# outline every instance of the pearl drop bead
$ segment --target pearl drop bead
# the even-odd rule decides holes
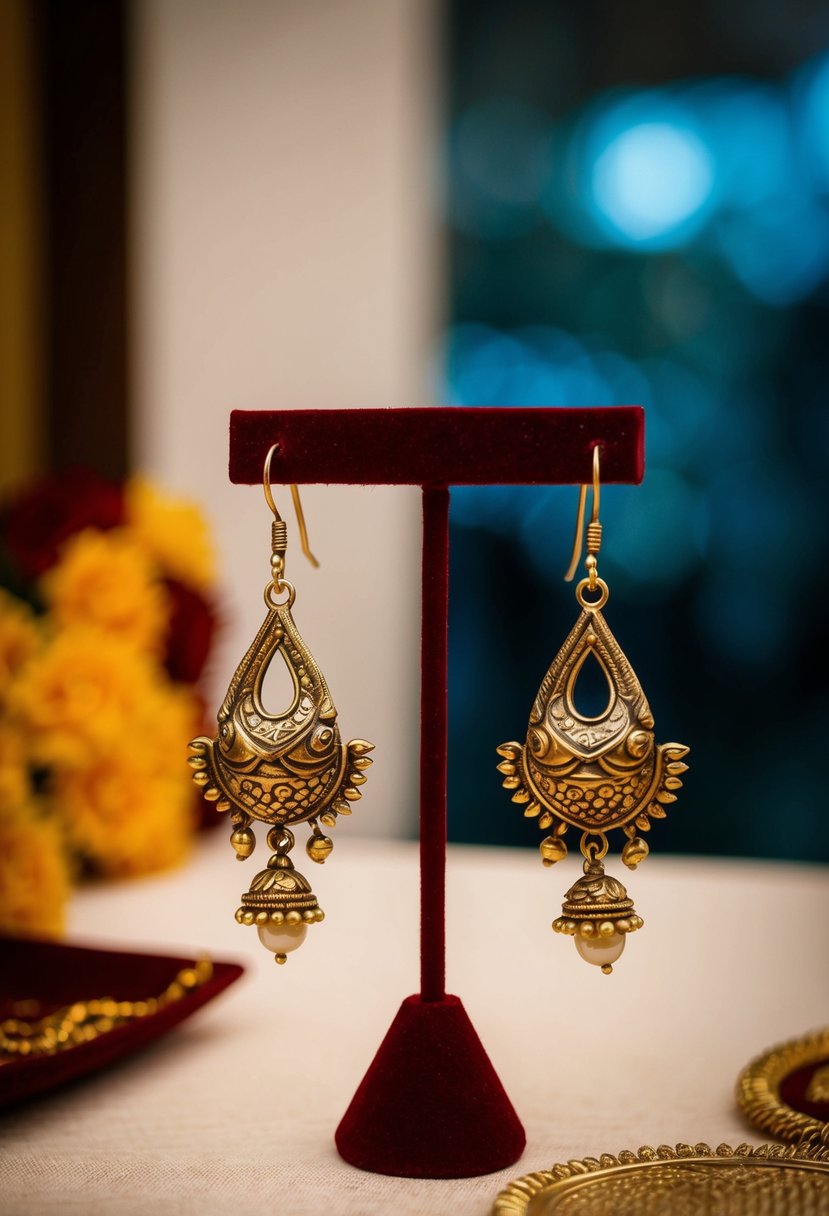
[[[287,924],[277,925],[271,922],[264,923],[257,926],[258,936],[263,946],[274,954],[285,954],[300,948],[307,934],[307,925],[300,920],[300,924]]]
[[[625,944],[625,935],[614,932],[611,936],[598,935],[593,937],[585,937],[578,935],[574,939],[578,953],[586,961],[594,965],[601,966],[615,962],[622,954]]]

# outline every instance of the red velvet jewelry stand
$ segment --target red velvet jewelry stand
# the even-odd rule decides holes
[[[446,817],[448,545],[449,486],[453,484],[541,484],[590,482],[593,446],[601,444],[602,482],[640,482],[643,472],[643,412],[638,406],[588,409],[489,409],[455,408],[265,412],[234,411],[230,426],[230,478],[235,483],[259,484],[267,449],[279,442],[271,472],[273,482],[422,485],[423,491],[423,540],[420,843],[421,877],[421,991],[405,999],[336,1132],[336,1145],[343,1159],[360,1168],[387,1175],[429,1178],[471,1177],[492,1172],[516,1162],[525,1145],[525,1132],[459,999],[445,992],[445,867]]]

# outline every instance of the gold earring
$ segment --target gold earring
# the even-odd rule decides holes
[[[265,869],[256,874],[235,915],[239,923],[257,926],[260,940],[280,964],[303,943],[309,925],[325,918],[307,880],[297,871],[288,855],[295,842],[291,827],[306,821],[313,831],[305,846],[310,860],[323,864],[334,844],[319,826],[333,827],[339,815],[351,815],[351,802],[359,800],[373,745],[359,738],[342,744],[335,709],[325,679],[295,626],[291,611],[296,595],[294,586],[284,578],[287,528],[276,507],[270,485],[270,465],[278,445],[273,445],[264,462],[263,489],[274,518],[272,530],[271,580],[264,591],[267,616],[235,673],[218,714],[218,731],[215,738],[199,737],[190,742],[193,779],[220,813],[230,811],[234,827],[230,839],[239,861],[251,856],[256,844],[251,825],[254,819],[270,824],[267,840],[274,852]],[[275,714],[265,709],[261,697],[264,675],[277,653],[283,658],[293,683],[293,701],[283,712]],[[297,486],[291,486],[303,551],[313,565],[318,565],[308,546],[307,532]]]
[[[601,613],[610,593],[606,582],[597,576],[597,557],[601,546],[599,446],[593,448],[593,497],[591,519],[587,528],[587,576],[577,584],[575,593],[582,612],[543,680],[531,711],[525,745],[510,741],[497,748],[504,785],[527,817],[537,817],[540,829],[553,831],[540,844],[541,859],[547,867],[566,856],[565,834],[570,826],[580,830],[584,875],[566,892],[561,916],[552,923],[554,931],[573,936],[580,956],[609,974],[624,948],[626,935],[643,926],[622,882],[605,874],[603,860],[608,850],[607,831],[621,827],[627,837],[621,861],[632,870],[648,855],[649,847],[639,832],[648,833],[652,819],[663,819],[681,784],[688,747],[676,743],[654,744],[654,720],[639,681]],[[586,717],[574,706],[574,688],[584,665],[591,658],[597,661],[608,684],[609,701],[605,709],[595,717]],[[580,489],[575,545],[566,580],[572,580],[581,554],[587,485]]]

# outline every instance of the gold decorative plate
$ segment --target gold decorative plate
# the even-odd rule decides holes
[[[809,1138],[829,1145],[829,1028],[825,1028],[774,1047],[751,1062],[738,1079],[736,1097],[740,1108],[753,1124],[777,1138],[791,1141]]]
[[[524,1177],[510,1184],[497,1198],[490,1216],[699,1216],[810,1216],[829,1216],[829,1149],[797,1145],[719,1146],[677,1144],[675,1150],[664,1144],[656,1149],[642,1146],[637,1153],[629,1152],[571,1161]]]

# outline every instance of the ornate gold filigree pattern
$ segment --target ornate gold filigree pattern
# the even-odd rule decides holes
[[[497,1196],[490,1216],[605,1216],[634,1212],[639,1216],[695,1216],[702,1211],[711,1216],[754,1216],[761,1211],[767,1216],[826,1216],[829,1212],[829,1148],[800,1145],[719,1145],[715,1150],[703,1142],[693,1146],[680,1143],[675,1148],[665,1145],[575,1160],[527,1175],[512,1182]]]
[[[736,1096],[738,1105],[753,1124],[780,1139],[793,1140],[809,1137],[829,1146],[829,1089],[824,1089],[820,1078],[829,1075],[829,1026],[776,1046],[751,1061],[738,1078]],[[787,1076],[811,1066],[814,1070],[803,1085],[805,1100],[814,1106],[827,1103],[823,1117],[816,1111],[809,1113],[794,1108],[780,1093]]]
[[[296,627],[288,604],[271,608],[235,674],[218,714],[217,738],[198,737],[191,744],[194,781],[202,787],[204,797],[220,811],[232,810],[233,822],[246,827],[252,818],[274,825],[290,825],[317,818],[330,827],[339,815],[351,815],[351,802],[359,800],[372,745],[361,739],[342,744],[336,713],[325,679]],[[269,665],[279,655],[284,661],[293,683],[293,701],[284,711],[273,715],[262,704],[261,689]]]
[[[652,820],[666,817],[666,808],[676,801],[689,748],[679,743],[655,743],[654,719],[639,680],[602,614],[610,592],[597,573],[597,556],[601,542],[601,525],[598,520],[598,451],[594,451],[594,513],[587,530],[587,576],[575,589],[582,611],[544,677],[531,709],[525,742],[507,742],[497,747],[502,784],[527,818],[536,818],[540,829],[551,832],[539,844],[543,864],[548,867],[566,856],[568,827],[579,829],[586,874],[567,893],[561,917],[552,923],[555,931],[574,936],[580,954],[609,973],[624,947],[625,935],[643,926],[622,884],[605,876],[602,860],[608,849],[606,833],[620,827],[627,837],[621,861],[632,870],[650,853],[642,834],[650,831]],[[580,712],[575,701],[575,687],[586,663],[596,663],[604,676],[609,697],[604,708],[593,717]],[[579,545],[586,486],[582,488],[576,537]],[[576,545],[571,571],[575,570],[580,550]]]
[[[288,855],[295,839],[288,827],[307,821],[313,830],[305,848],[311,860],[322,865],[333,850],[333,842],[319,827],[334,828],[340,816],[350,816],[353,803],[359,800],[374,746],[361,738],[342,743],[333,701],[322,672],[295,625],[292,614],[296,590],[284,577],[287,531],[272,497],[269,470],[275,447],[267,455],[262,479],[266,498],[273,512],[271,570],[273,579],[264,592],[268,613],[232,678],[219,712],[216,738],[200,736],[190,743],[193,780],[219,812],[229,812],[233,825],[231,843],[240,861],[250,856],[255,849],[254,819],[272,825],[267,839],[274,852],[267,864],[254,878],[235,916],[242,924],[256,924],[262,941],[283,964],[289,951],[300,945],[308,925],[322,920],[324,915],[306,879],[296,871]],[[282,712],[271,712],[262,701],[263,681],[271,663],[278,658],[285,663],[292,685],[292,701]],[[311,557],[296,487],[292,486],[304,551]]]
[[[655,746],[652,713],[634,672],[599,610],[584,609],[544,678],[532,708],[525,743],[507,742],[497,749],[503,760],[498,767],[514,802],[523,804],[526,817],[538,817],[542,830],[558,823],[598,834],[629,825],[648,832],[652,818],[665,818],[665,807],[676,801],[689,748],[672,743]],[[591,655],[602,666],[611,694],[606,709],[594,719],[580,714],[574,702],[574,687],[583,666]]]

